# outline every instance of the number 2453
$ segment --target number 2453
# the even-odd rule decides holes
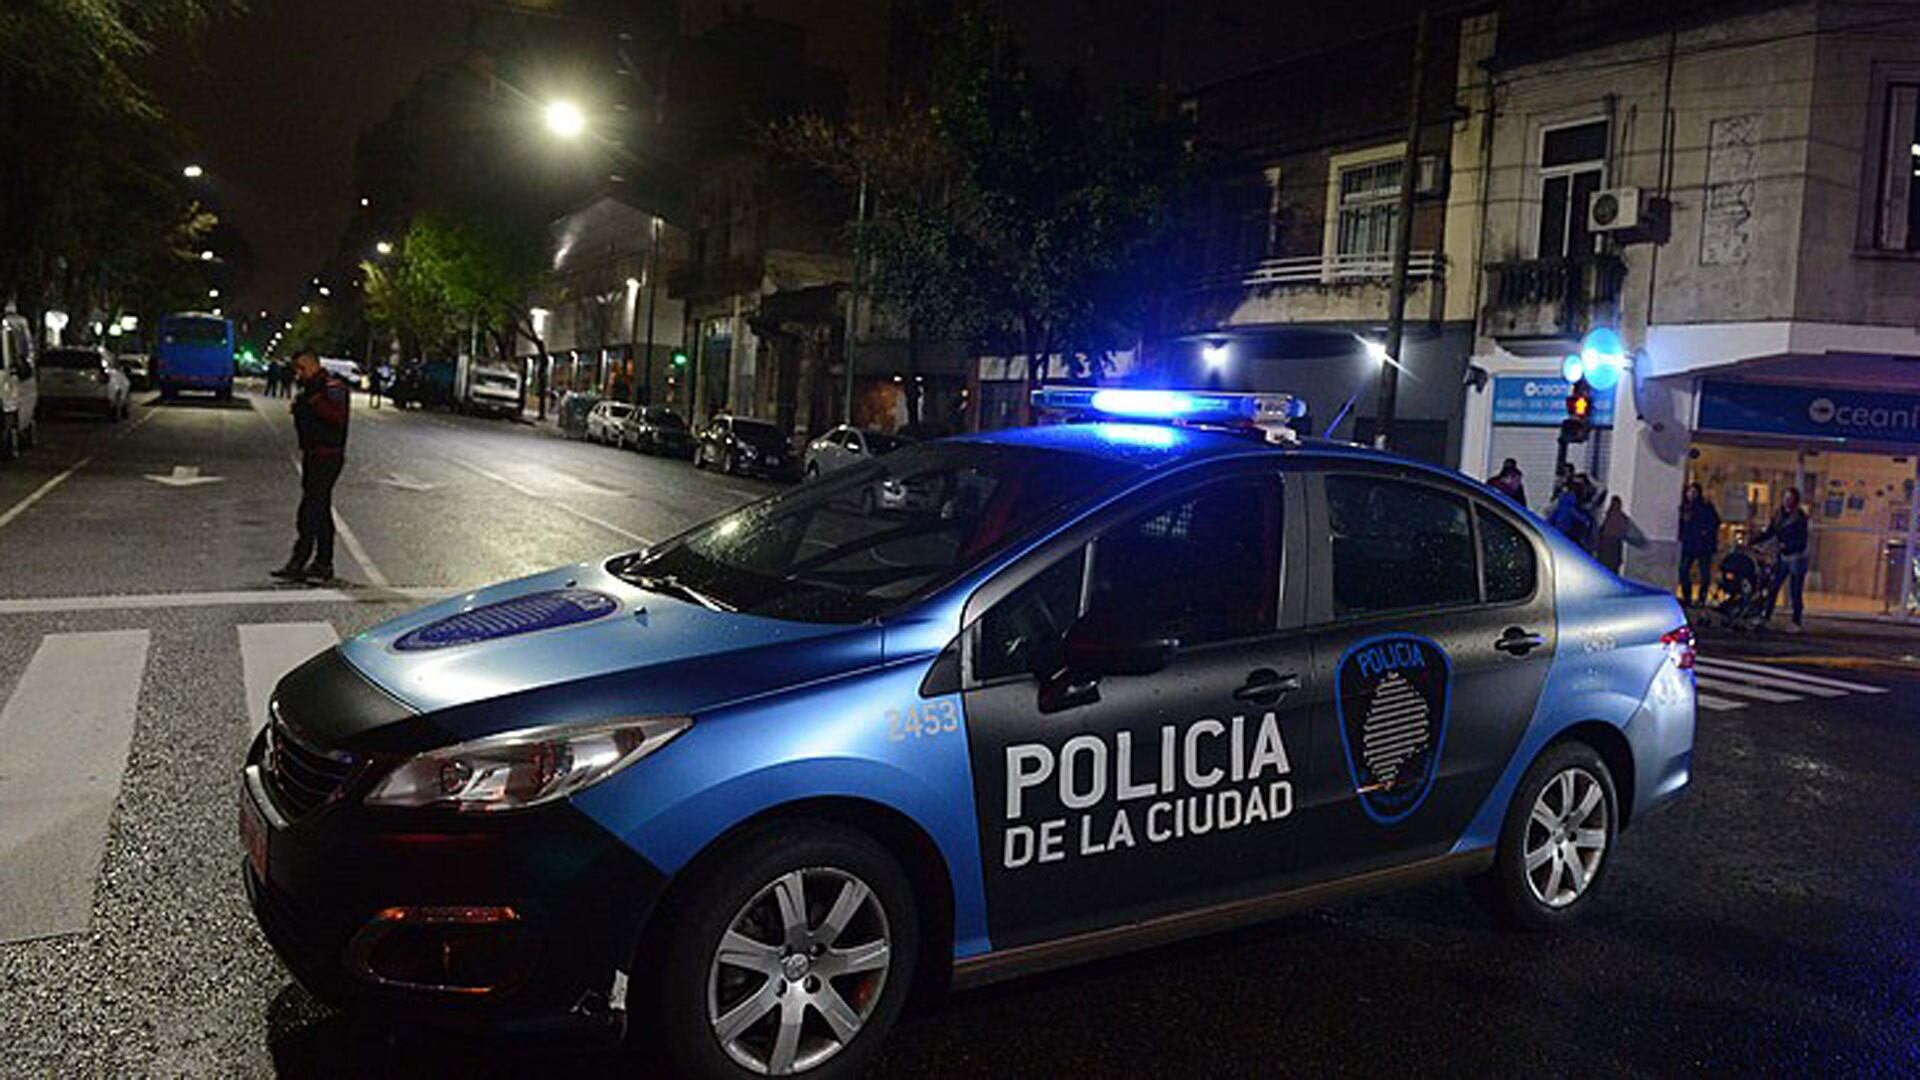
[[[890,741],[903,741],[908,738],[931,737],[959,730],[959,711],[953,700],[937,700],[903,710],[888,710],[886,714],[888,737]]]

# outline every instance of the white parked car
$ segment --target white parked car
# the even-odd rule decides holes
[[[320,362],[324,369],[338,377],[350,387],[357,390],[365,388],[365,376],[359,362],[349,359],[321,357]]]
[[[40,405],[49,412],[64,408],[82,409],[98,412],[110,421],[125,419],[130,413],[131,382],[109,352],[94,346],[51,348],[41,355],[37,374]]]
[[[806,448],[804,474],[808,480],[837,469],[884,455],[911,444],[913,440],[901,436],[865,431],[846,425],[838,425],[807,444]]]
[[[626,422],[632,411],[632,406],[625,402],[604,400],[595,404],[587,416],[585,434],[586,440],[607,445],[621,445],[625,437],[624,430]]]
[[[37,437],[37,379],[34,358],[33,336],[29,325],[23,317],[10,313],[0,317],[0,459],[10,459],[18,455],[21,448],[31,446]]]

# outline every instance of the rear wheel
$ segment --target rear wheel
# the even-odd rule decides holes
[[[909,881],[894,858],[863,833],[824,823],[786,821],[748,833],[698,867],[670,914],[674,931],[641,969],[656,968],[651,988],[662,1047],[681,1072],[697,1078],[800,1074],[825,1078],[859,1076],[897,1017],[912,984],[918,948],[917,908]]]
[[[1577,918],[1605,877],[1618,823],[1616,793],[1610,772],[1598,753],[1584,742],[1568,741],[1551,746],[1531,767],[1516,790],[1501,831],[1494,866],[1469,882],[1475,896],[1501,923],[1535,930],[1557,926]]]

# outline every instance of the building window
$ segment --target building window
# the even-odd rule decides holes
[[[1259,174],[1236,177],[1218,188],[1214,210],[1210,263],[1214,269],[1227,270],[1255,265],[1280,253],[1279,169],[1273,167]]]
[[[1920,84],[1891,84],[1888,89],[1875,245],[1884,250],[1920,251]]]
[[[1390,260],[1394,249],[1394,236],[1398,215],[1398,200],[1403,162],[1397,158],[1343,167],[1339,172],[1338,221],[1336,251],[1339,256],[1360,257],[1361,266],[1352,266],[1347,269],[1364,269],[1364,264],[1374,259]]]
[[[1593,254],[1597,240],[1587,228],[1587,211],[1592,195],[1604,186],[1610,125],[1604,119],[1547,129],[1543,134],[1540,173],[1540,214],[1536,253],[1541,259]]]

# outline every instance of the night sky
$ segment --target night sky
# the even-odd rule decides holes
[[[426,69],[458,56],[469,16],[464,0],[253,0],[250,14],[212,26],[197,50],[165,47],[150,66],[160,100],[191,132],[224,216],[244,234],[256,253],[256,273],[233,300],[232,310],[278,309],[294,302],[305,279],[331,254],[358,197],[352,189],[353,147],[357,134],[383,117]],[[1036,61],[1103,66],[1110,50],[1121,75],[1158,62],[1181,82],[1224,74],[1376,27],[1404,15],[1409,0],[1344,0],[1335,16],[1321,0],[1296,4],[1273,0],[1044,0],[1018,8]],[[759,0],[752,8],[762,15],[808,26],[810,61],[849,72],[854,98],[871,100],[884,81],[885,0]],[[683,0],[683,30],[695,33],[718,20],[725,0]],[[1158,57],[1138,50],[1165,24]]]

